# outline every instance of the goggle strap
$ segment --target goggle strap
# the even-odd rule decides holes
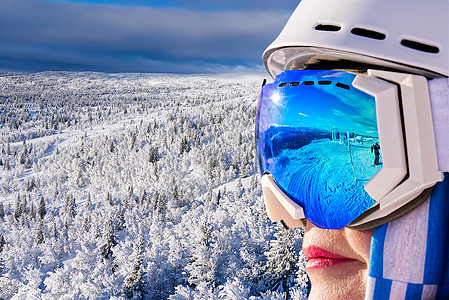
[[[439,170],[443,172],[449,172],[449,78],[437,78],[429,81],[428,83],[434,128],[438,163]]]

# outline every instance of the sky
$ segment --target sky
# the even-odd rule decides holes
[[[262,52],[277,36],[300,0],[145,0],[67,0],[63,1],[47,0],[0,0],[0,71],[26,72],[53,71],[143,72],[184,73],[210,73],[263,71]]]

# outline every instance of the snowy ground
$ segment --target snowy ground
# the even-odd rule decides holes
[[[179,299],[230,298],[275,299],[288,295],[299,300],[304,295],[305,277],[303,268],[304,260],[300,253],[301,231],[286,231],[267,221],[254,162],[254,128],[255,104],[262,80],[259,74],[192,75],[152,74],[121,74],[47,72],[34,74],[0,74],[0,294],[0,299],[101,299],[112,298]]]

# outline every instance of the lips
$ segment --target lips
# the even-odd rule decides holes
[[[321,268],[326,267],[330,267],[338,264],[352,262],[357,260],[337,254],[328,251],[318,247],[314,246],[310,246],[303,249],[304,254],[309,260],[306,265],[306,269]]]

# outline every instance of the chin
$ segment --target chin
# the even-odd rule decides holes
[[[342,299],[346,300],[353,299],[364,299],[365,295],[368,276],[368,271],[365,264],[354,262],[349,262],[328,267],[318,268],[314,268],[307,270],[309,276],[311,281],[311,291],[308,299],[318,299],[323,300],[328,299],[337,300]]]

